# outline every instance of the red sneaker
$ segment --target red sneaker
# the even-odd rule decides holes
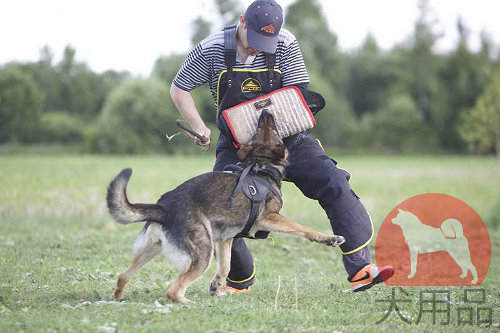
[[[222,287],[220,295],[233,294],[246,294],[250,292],[250,288],[249,287],[244,289],[239,289],[226,285]]]
[[[350,280],[353,292],[357,292],[366,290],[377,284],[387,280],[394,275],[394,270],[392,266],[388,266],[378,267],[373,264],[369,264],[356,273],[354,277]]]

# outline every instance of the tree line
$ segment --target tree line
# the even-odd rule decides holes
[[[434,151],[498,153],[500,146],[500,77],[498,51],[495,44],[486,32],[481,33],[480,49],[474,52],[469,45],[471,32],[462,20],[457,20],[458,42],[451,51],[435,52],[436,44],[442,36],[438,32],[427,0],[419,0],[419,14],[411,36],[387,51],[381,50],[373,36],[368,35],[360,47],[348,52],[339,49],[337,35],[329,29],[326,19],[317,0],[297,0],[286,9],[285,26],[298,38],[311,81],[310,88],[321,93],[327,101],[327,107],[317,115],[318,125],[313,133],[326,145],[352,149],[370,149],[400,152],[424,152]],[[174,54],[158,57],[150,77],[138,78],[127,72],[110,71],[95,73],[84,63],[75,61],[76,49],[66,46],[61,62],[53,63],[54,55],[48,46],[41,49],[38,62],[27,63],[8,63],[0,68],[0,143],[64,143],[78,145],[86,152],[121,153],[176,152],[189,150],[192,145],[189,140],[173,140],[167,144],[164,134],[175,134],[174,120],[180,117],[169,96],[169,86],[187,54]],[[214,127],[215,108],[207,86],[193,91],[195,101],[204,120]],[[237,0],[215,0],[221,23],[234,24],[244,9]],[[219,25],[199,17],[191,22],[193,47]]]

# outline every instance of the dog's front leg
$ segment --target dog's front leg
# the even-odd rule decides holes
[[[409,275],[408,274],[408,278],[413,278],[416,273],[417,264],[418,260],[418,253],[419,253],[418,249],[414,249],[410,248],[411,262],[411,271]]]
[[[307,239],[307,240],[317,242],[329,246],[337,246],[342,244],[345,240],[343,236],[335,235],[329,235],[321,233],[310,228],[296,223],[281,215],[276,213],[271,213],[261,218],[258,226],[260,230],[265,230],[285,233],[298,236]]]
[[[230,270],[231,252],[232,243],[233,239],[231,238],[225,241],[218,241],[215,247],[215,251],[217,266],[216,273],[210,285],[209,290],[210,295],[220,295],[220,290],[224,283],[227,277]]]

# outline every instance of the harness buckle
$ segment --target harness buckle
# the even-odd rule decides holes
[[[253,185],[250,185],[248,186],[250,194],[253,196],[257,194],[257,190],[256,189]]]

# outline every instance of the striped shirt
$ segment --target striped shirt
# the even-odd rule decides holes
[[[224,31],[220,31],[202,40],[188,55],[185,61],[175,77],[173,83],[182,90],[189,91],[208,82],[213,99],[217,104],[217,85],[219,76],[222,71],[226,69],[224,58]],[[275,67],[281,71],[282,85],[286,86],[309,83],[309,78],[300,49],[299,45],[294,35],[285,29],[281,29],[278,37],[278,41],[276,53],[276,63]],[[254,57],[249,56],[246,63],[242,63],[237,55],[235,68],[254,69],[267,69],[264,52],[260,52]]]

